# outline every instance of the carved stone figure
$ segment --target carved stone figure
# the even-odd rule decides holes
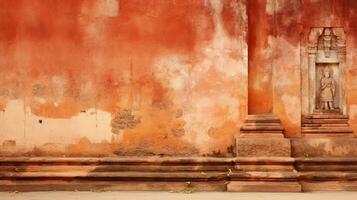
[[[327,27],[328,28],[324,28],[322,33],[320,37],[319,36],[319,40],[318,44],[320,50],[321,48],[324,52],[325,57],[330,57],[330,54],[331,50],[335,50],[336,49],[336,45],[337,39],[335,35],[333,33],[331,28]]]
[[[336,86],[335,81],[332,76],[331,70],[328,68],[324,68],[323,72],[322,70],[323,75],[321,79],[320,94],[320,100],[322,104],[322,109],[324,110],[328,110],[335,109],[334,106],[334,99],[336,90]]]

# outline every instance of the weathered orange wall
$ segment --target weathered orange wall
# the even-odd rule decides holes
[[[210,0],[80,0],[65,1],[19,0],[11,1],[0,0],[0,62],[2,75],[0,82],[1,107],[2,111],[1,118],[0,141],[16,140],[18,151],[26,150],[33,154],[77,154],[81,155],[94,154],[127,154],[150,155],[154,154],[183,155],[203,154],[230,155],[234,136],[238,131],[239,125],[246,114],[247,94],[247,49],[246,38],[247,26],[246,5],[245,1],[226,0],[222,1]]]
[[[357,19],[357,2],[350,0],[305,0],[301,1],[279,0],[75,0],[68,1],[56,0],[49,1],[37,0],[0,0],[0,109],[0,151],[1,155],[61,155],[74,156],[155,155],[201,155],[230,156],[234,150],[234,138],[247,113],[258,113],[273,112],[279,116],[286,130],[284,135],[291,137],[300,137],[301,99],[301,73],[303,41],[311,27],[337,26],[344,27],[347,37],[347,63],[346,72],[348,109],[351,125],[357,134],[357,31],[355,23]]]

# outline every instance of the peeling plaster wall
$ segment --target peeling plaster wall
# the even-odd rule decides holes
[[[155,155],[190,156],[195,155],[218,156],[233,156],[234,137],[238,134],[240,126],[248,113],[261,113],[272,112],[280,116],[287,137],[300,137],[300,123],[303,91],[301,77],[307,74],[300,67],[306,63],[304,41],[311,27],[337,26],[344,27],[347,37],[347,52],[345,76],[348,112],[351,125],[357,133],[357,11],[357,2],[348,0],[305,0],[301,1],[277,0],[76,0],[69,1],[14,0],[10,1],[0,0],[0,156],[86,156]]]
[[[247,112],[247,44],[246,39],[247,25],[246,2],[239,0],[202,0],[188,1],[166,0],[108,0],[40,1],[13,0],[15,1],[0,1],[0,68],[2,75],[0,79],[0,137],[1,155],[61,156],[170,155],[207,155],[224,156],[231,155],[234,138]]]

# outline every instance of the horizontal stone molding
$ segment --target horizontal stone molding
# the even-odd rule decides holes
[[[294,192],[304,190],[308,191],[321,190],[320,184],[325,184],[329,182],[347,184],[349,189],[354,188],[353,184],[357,182],[357,157],[299,157],[295,158],[289,157],[242,157],[226,158],[204,157],[136,157],[78,158],[35,157],[31,158],[21,157],[1,157],[0,162],[0,182],[2,191],[18,190],[22,191],[47,190],[91,190],[95,189],[108,190],[181,190],[190,189],[198,191],[289,191]],[[275,186],[269,190],[269,185]]]

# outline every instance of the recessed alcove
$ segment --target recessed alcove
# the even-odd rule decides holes
[[[339,66],[338,63],[316,63],[315,86],[316,90],[315,91],[315,105],[313,113],[341,113],[340,107],[341,108],[340,102],[341,97],[340,89],[341,91],[340,84],[335,80],[339,80],[340,78]],[[333,103],[333,108],[331,109],[323,109],[323,103],[321,100],[321,93],[322,89],[321,86],[321,82],[324,76],[324,70],[327,70],[326,69],[330,71],[330,77],[334,79],[335,83],[335,90],[332,103]]]
[[[343,28],[339,27],[315,27],[310,29],[305,48],[307,50],[302,55],[308,62],[302,62],[302,129],[303,136],[311,136],[315,137],[323,134],[324,136],[351,136],[352,130],[349,128],[346,101],[346,95],[345,91],[346,83],[344,75],[346,64],[346,36]]]

